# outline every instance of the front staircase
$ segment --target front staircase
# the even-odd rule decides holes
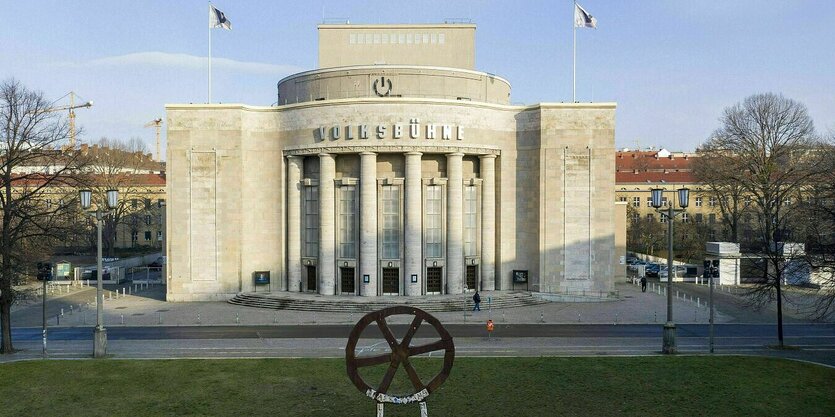
[[[326,296],[315,294],[282,292],[278,293],[240,293],[227,302],[243,306],[279,310],[313,311],[322,312],[347,312],[358,313],[374,311],[393,306],[402,305],[413,307],[429,312],[445,312],[460,311],[473,308],[472,293],[468,293],[456,295],[430,295],[418,297],[390,296],[366,297],[336,295],[332,296]],[[487,310],[488,306],[494,309],[502,309],[529,306],[543,304],[548,302],[532,295],[530,292],[516,291],[492,291],[480,293],[482,300],[481,306],[482,310]]]

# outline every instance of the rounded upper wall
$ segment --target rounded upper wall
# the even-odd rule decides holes
[[[510,104],[510,83],[501,77],[482,72],[450,68],[419,66],[385,65],[373,65],[330,68],[308,71],[288,76],[278,82],[278,105],[315,101],[352,98],[397,97],[434,98],[504,104]]]

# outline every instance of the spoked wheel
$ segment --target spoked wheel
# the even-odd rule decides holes
[[[358,389],[378,402],[401,403],[421,402],[444,382],[450,374],[454,359],[454,345],[452,337],[435,317],[417,308],[405,306],[395,306],[367,314],[355,326],[351,332],[346,348],[346,362],[348,376]],[[379,328],[389,346],[390,352],[375,356],[357,357],[355,349],[362,332],[374,321]],[[409,357],[440,350],[444,351],[443,369],[425,384],[411,364]],[[413,394],[406,396],[393,396],[388,394],[388,390],[397,371],[401,364],[415,390]],[[414,317],[402,341],[398,341],[389,327],[386,318],[395,315],[410,315]],[[389,366],[381,382],[373,387],[364,381],[359,374],[359,368],[384,364]],[[439,340],[424,345],[410,346],[413,337],[423,322],[429,323],[439,335]]]

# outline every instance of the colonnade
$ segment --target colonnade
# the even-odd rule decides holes
[[[405,172],[403,210],[402,294],[408,296],[422,295],[424,290],[423,225],[421,160],[422,152],[405,152]],[[376,297],[380,292],[378,274],[377,154],[373,152],[360,152],[359,209],[359,257],[358,261],[359,295]],[[446,269],[446,287],[443,292],[450,294],[462,293],[465,288],[464,226],[463,221],[463,152],[447,153],[446,240],[446,257],[443,264]],[[336,291],[336,238],[334,181],[336,177],[335,153],[319,153],[318,207],[319,227],[317,270],[318,280],[317,291],[324,295],[334,295]],[[304,156],[290,155],[287,159],[287,291],[302,291],[302,246],[304,242],[302,223],[302,208]],[[480,155],[481,201],[481,237],[479,254],[480,290],[495,290],[495,243],[496,227],[495,204],[495,168],[496,154]]]

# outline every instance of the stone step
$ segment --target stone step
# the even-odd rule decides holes
[[[397,305],[404,305],[419,308],[428,312],[449,312],[472,308],[473,302],[467,298],[466,308],[463,301],[467,295],[463,295],[459,297],[449,296],[443,296],[437,299],[428,298],[424,299],[388,297],[380,300],[373,300],[353,301],[344,296],[336,296],[332,298],[325,296],[303,296],[295,297],[289,293],[279,295],[275,294],[241,293],[229,300],[229,304],[268,309],[323,312],[346,312],[357,313],[373,311]],[[548,302],[526,293],[513,292],[492,296],[491,308],[511,308],[543,304]],[[488,308],[487,297],[483,297],[482,308]]]

